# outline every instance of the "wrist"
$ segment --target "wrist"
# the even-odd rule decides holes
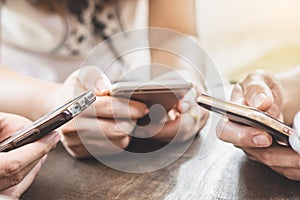
[[[37,119],[46,114],[56,109],[57,105],[58,104],[56,98],[60,95],[61,91],[61,84],[57,83],[47,82],[43,87],[39,88],[39,92],[38,92],[41,98],[37,99],[37,104],[36,111],[33,113],[31,118],[33,119]]]

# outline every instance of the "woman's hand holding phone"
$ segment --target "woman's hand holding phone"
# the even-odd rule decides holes
[[[184,96],[174,107],[169,113],[170,119],[163,124],[152,124],[148,126],[144,127],[141,126],[135,129],[135,135],[143,137],[149,137],[158,140],[166,142],[173,140],[175,136],[177,136],[175,142],[182,142],[193,138],[206,123],[208,118],[208,111],[198,106],[196,100],[197,96],[204,92],[205,90],[201,82],[197,78],[193,79],[193,76],[189,70],[190,69],[183,69],[179,72],[171,72],[160,75],[154,80],[180,80],[186,78],[185,80],[192,80],[193,86]],[[153,133],[157,133],[154,135]]]
[[[136,120],[149,113],[149,111],[146,105],[140,102],[119,98],[109,96],[110,88],[110,83],[107,77],[96,67],[84,67],[81,71],[77,71],[70,75],[61,88],[59,89],[61,93],[59,103],[65,102],[73,97],[73,87],[80,93],[89,90],[94,90],[97,96],[97,98],[93,105],[91,106],[74,120],[68,123],[61,128],[62,134],[62,143],[71,155],[78,158],[90,157],[91,156],[86,147],[94,150],[92,151],[98,155],[110,155],[120,153],[128,146],[131,139],[131,134],[136,124]],[[67,90],[70,94],[65,94]]]
[[[236,103],[245,105],[253,107],[266,113],[273,117],[282,121],[282,109],[284,101],[283,97],[283,93],[280,84],[274,76],[260,70],[249,75],[243,80],[234,86],[232,93],[231,100]],[[270,134],[259,129],[254,128],[237,124],[227,120],[223,120],[219,123],[218,130],[218,134],[221,139],[228,142],[232,143],[237,146],[248,147],[269,147],[272,143],[272,138]]]
[[[149,128],[139,131],[139,127],[135,129],[137,120],[148,114],[149,110],[145,104],[137,101],[109,96],[111,85],[107,77],[96,67],[84,67],[81,71],[77,71],[70,75],[69,77],[59,89],[55,96],[62,97],[57,102],[56,106],[72,99],[74,88],[80,93],[89,90],[95,90],[97,98],[94,104],[74,120],[65,125],[61,128],[62,136],[62,143],[70,154],[75,157],[80,158],[88,157],[91,155],[86,148],[86,146],[98,155],[110,155],[122,152],[128,146],[131,139],[131,134],[134,129],[138,132],[150,137],[155,129],[154,125]],[[198,131],[206,122],[208,116],[208,112],[196,105],[196,93],[203,91],[203,87],[201,91],[191,90],[174,108],[176,114],[175,119],[167,122],[159,132],[151,138],[163,141],[169,141],[173,139],[176,134],[179,134],[178,141],[185,141],[195,135]],[[138,133],[136,136],[139,137]]]
[[[53,132],[48,135],[37,141],[7,152],[0,153],[1,160],[0,165],[0,194],[10,196],[18,199],[26,189],[30,186],[34,179],[38,174],[41,168],[42,164],[46,161],[47,153],[56,146],[57,142],[60,140],[60,136],[57,132]],[[0,113],[0,137],[2,140],[11,134],[31,123],[31,121],[23,117],[15,115],[3,113]]]
[[[290,148],[277,145],[276,144],[272,145],[272,137],[268,133],[258,129],[234,123],[234,122],[223,120],[218,124],[217,133],[220,139],[234,144],[234,145],[243,149],[250,159],[265,164],[278,173],[292,180],[300,180],[300,168],[299,157],[300,155]],[[248,76],[243,80],[234,86],[231,99],[234,102],[254,107],[269,114],[273,117],[283,121],[282,109],[284,104],[283,90],[280,82],[272,75],[264,71],[258,70]]]

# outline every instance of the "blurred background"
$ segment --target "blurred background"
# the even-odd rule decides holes
[[[232,81],[238,80],[246,74],[257,68],[261,68],[275,73],[300,65],[300,0],[254,0],[249,1],[241,0],[197,0],[198,18],[198,27],[202,42],[205,48],[215,63],[222,75],[228,78]]]

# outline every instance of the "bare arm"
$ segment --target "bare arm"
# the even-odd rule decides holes
[[[41,80],[30,77],[24,76],[20,74],[1,66],[0,69],[0,90],[1,94],[0,103],[0,110],[4,112],[8,112],[16,114],[22,115],[33,120],[38,118],[45,114],[51,110],[53,106],[45,102],[51,102],[46,98],[51,98],[52,94],[58,86],[59,84],[54,83]]]
[[[288,124],[292,124],[293,120],[293,118],[298,111],[300,111],[300,97],[299,93],[300,81],[300,67],[298,67],[293,69],[279,75],[278,74],[278,78],[282,84],[285,100],[283,108],[283,113],[285,121]]]
[[[180,56],[198,58],[192,61],[204,76],[204,69],[203,62],[205,58],[201,59],[201,55],[196,51],[200,49],[191,49],[191,43],[187,44],[187,40],[193,39],[196,44],[198,41],[198,37],[196,27],[195,0],[150,0],[150,11],[149,26],[167,29],[178,32],[178,34],[150,34],[150,45],[158,41],[161,43],[165,43],[166,46],[180,47],[180,51],[183,52],[182,55],[176,55],[164,50],[155,49],[151,49],[151,53],[152,63],[157,63],[162,64],[174,69],[181,71],[181,75],[190,80],[201,85],[202,80],[199,80],[199,76],[196,76],[193,67]],[[155,77],[165,72],[166,69],[161,68],[152,70],[152,76]]]

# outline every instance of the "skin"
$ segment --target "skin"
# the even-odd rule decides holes
[[[57,142],[60,140],[60,135],[56,132],[54,132],[37,141],[7,152],[0,153],[1,160],[0,165],[0,194],[10,196],[19,199],[23,193],[31,184],[40,171],[41,167],[46,160],[48,152],[55,147]],[[16,131],[31,123],[31,121],[23,117],[15,115],[3,113],[0,113],[0,136],[2,140]]]
[[[296,112],[300,110],[299,95],[294,95],[299,93],[298,89],[299,85],[300,67],[294,69],[276,77],[266,72],[259,70],[254,72],[238,83],[233,90],[231,100],[234,102],[254,107],[269,114],[269,115],[283,121],[287,124],[291,125]],[[234,123],[223,119],[219,124],[217,129],[217,133],[220,139],[224,141],[229,142],[242,149],[248,155],[250,159],[265,164],[273,170],[289,179],[300,181],[300,155],[288,147],[281,146],[272,141],[272,137],[268,133],[258,129]]]
[[[180,75],[192,82],[194,87],[192,89],[174,108],[174,109],[177,114],[174,120],[167,122],[165,125],[153,138],[158,140],[169,141],[173,139],[175,135],[178,135],[178,141],[185,141],[195,136],[195,135],[206,123],[208,116],[208,112],[200,107],[196,104],[196,96],[204,92],[205,92],[202,82],[199,78],[194,75],[195,71],[174,54],[161,50],[151,49],[152,63],[158,63],[172,68],[179,71]],[[196,40],[200,40],[196,29],[196,17],[195,0],[189,0],[184,1],[180,0],[151,0],[149,3],[149,26],[174,30]],[[156,77],[158,79],[171,79],[175,77],[171,72],[167,73],[164,71],[152,71],[152,77]],[[186,45],[177,38],[171,38],[163,38],[167,41],[175,41],[183,47]],[[149,39],[151,44],[153,39],[155,41],[156,37],[150,34]],[[190,115],[191,112],[196,113],[196,118]],[[148,130],[156,130],[155,126],[148,129]],[[202,66],[202,63],[198,63],[198,66]],[[191,50],[187,49],[185,53]],[[204,69],[201,70],[204,74]],[[186,124],[183,127],[182,124]]]
[[[146,115],[149,111],[145,104],[131,100],[129,101],[108,96],[110,88],[110,84],[102,74],[96,69],[88,68],[80,78],[77,72],[72,73],[63,84],[48,82],[21,75],[0,66],[0,74],[3,74],[0,79],[0,89],[1,93],[0,106],[3,111],[19,114],[34,120],[47,113],[73,98],[73,93],[74,89],[84,92],[89,89],[93,89],[97,96],[94,106],[83,114],[79,116],[79,123],[71,122],[61,128],[62,138],[62,143],[70,154],[77,158],[82,158],[91,156],[87,150],[85,145],[96,150],[100,155],[109,155],[119,153],[129,145],[131,138],[131,134],[135,126],[137,119]],[[187,35],[197,38],[195,22],[194,0],[183,1],[179,0],[151,0],[149,3],[149,26],[154,27],[160,27],[172,29]],[[164,141],[169,141],[173,139],[175,135],[180,134],[178,142],[184,141],[189,139],[196,135],[199,130],[205,123],[209,113],[198,108],[193,99],[186,99],[174,106],[175,115],[174,119],[166,123],[160,131],[151,138]],[[188,70],[185,66],[177,64],[178,58],[170,56],[158,51],[151,51],[152,61],[167,65],[175,69],[181,69],[185,76],[197,83],[191,92],[195,95],[204,91],[201,82],[192,76],[193,72]],[[197,113],[197,117],[192,117],[189,113],[191,110]],[[78,132],[84,140],[84,146],[79,137]],[[144,133],[150,133],[150,129]],[[157,73],[152,75],[156,77]],[[8,91],[7,85],[10,86]]]

